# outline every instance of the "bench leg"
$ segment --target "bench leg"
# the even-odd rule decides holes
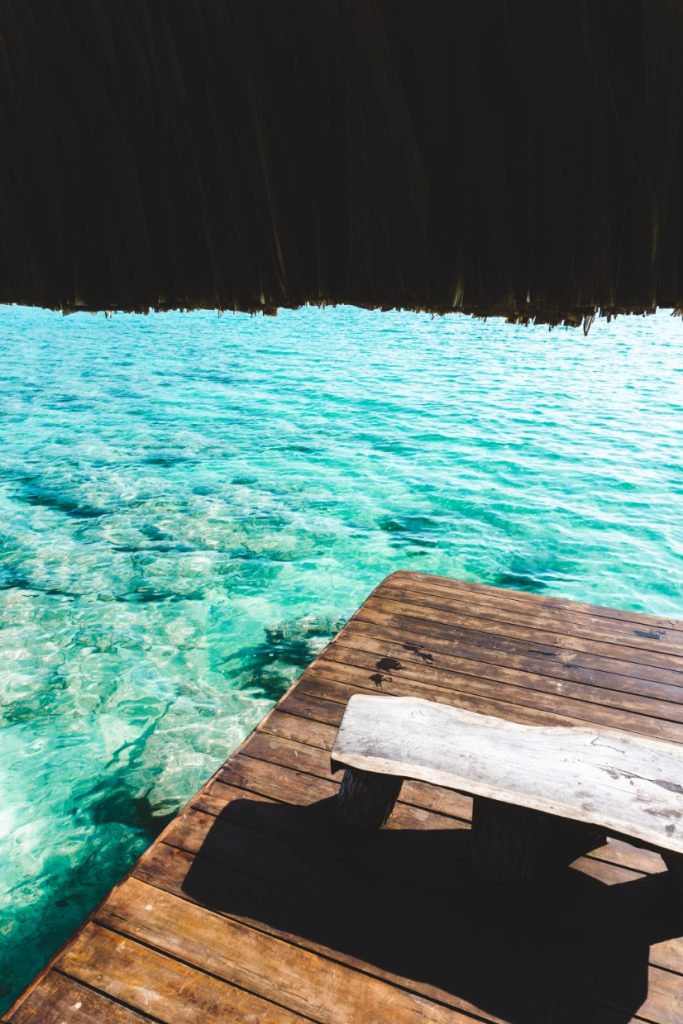
[[[340,789],[338,799],[338,810],[343,821],[353,827],[372,830],[381,828],[389,818],[399,794],[403,780],[393,776],[347,768]]]
[[[543,813],[481,797],[475,797],[473,804],[471,847],[474,866],[484,877],[501,882],[523,882],[543,872],[567,865],[577,857],[603,844],[606,840],[605,833],[596,828]]]
[[[666,851],[662,851],[661,855],[667,867],[675,888],[676,895],[679,903],[683,905],[683,855],[674,852]]]

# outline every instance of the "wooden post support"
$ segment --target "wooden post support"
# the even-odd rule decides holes
[[[344,822],[353,827],[371,830],[379,829],[386,823],[398,798],[403,780],[399,777],[347,768],[339,791],[338,802],[339,813]]]
[[[606,842],[606,836],[601,829],[541,812],[486,798],[475,796],[473,803],[471,846],[472,858],[475,868],[488,879],[504,882],[522,882],[542,873],[567,865],[576,858]]]
[[[661,850],[661,855],[667,867],[673,883],[679,904],[683,904],[683,855],[674,852]]]

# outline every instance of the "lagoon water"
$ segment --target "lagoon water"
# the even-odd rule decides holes
[[[148,844],[164,823],[232,750],[384,574],[403,566],[515,588],[683,617],[683,323],[667,314],[595,324],[588,340],[578,331],[344,308],[281,312],[275,319],[211,313],[91,316],[2,307],[0,319],[0,1005],[4,1007]]]

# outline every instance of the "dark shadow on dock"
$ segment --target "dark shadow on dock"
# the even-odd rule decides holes
[[[352,966],[383,972],[390,980],[411,979],[430,998],[501,1017],[512,1024],[626,1024],[648,996],[648,947],[683,932],[681,918],[676,919],[670,882],[665,872],[610,885],[570,868],[523,888],[507,889],[481,881],[468,865],[468,829],[430,830],[389,829],[368,836],[352,834],[336,821],[332,799],[301,807],[240,798],[230,803],[212,825],[182,887],[188,897],[209,909],[234,916],[320,952],[336,954]]]

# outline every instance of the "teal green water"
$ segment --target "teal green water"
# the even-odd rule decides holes
[[[588,341],[578,332],[344,308],[285,312],[272,319],[206,313],[95,317],[0,307],[0,795],[0,1003],[6,1003],[145,847],[167,819],[225,757],[380,579],[395,568],[405,567],[664,614],[683,615],[683,325],[668,315],[595,324]]]

